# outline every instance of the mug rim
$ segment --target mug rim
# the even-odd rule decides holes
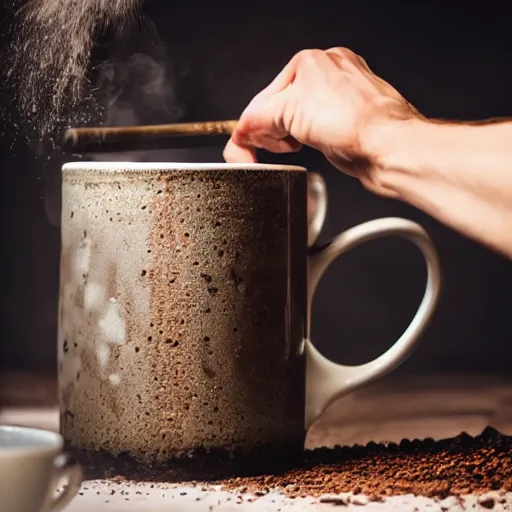
[[[153,172],[180,171],[249,171],[251,172],[266,171],[308,172],[306,168],[302,166],[282,164],[249,163],[245,164],[216,162],[208,163],[203,162],[199,163],[187,162],[144,162],[122,161],[77,161],[65,163],[62,167],[63,172],[71,172],[90,171],[98,173],[109,174],[131,172],[145,172],[149,173]]]
[[[9,432],[18,433],[22,436],[31,435],[37,437],[37,442],[31,445],[13,446],[6,446],[0,445],[0,458],[10,458],[14,456],[39,455],[52,455],[61,451],[64,445],[63,437],[58,433],[48,430],[38,428],[13,425],[0,425],[0,432]]]

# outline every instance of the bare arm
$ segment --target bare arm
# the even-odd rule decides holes
[[[512,259],[512,121],[493,122],[486,124],[453,124],[414,120],[381,127],[374,133],[373,140],[379,145],[372,178],[393,197],[415,206],[463,234]]]
[[[333,48],[326,50],[307,50],[297,53],[271,83],[252,100],[241,115],[239,123],[224,151],[225,159],[232,162],[256,162],[256,147],[277,153],[297,151],[305,144],[320,151],[340,170],[360,180],[367,189],[380,196],[396,198],[415,206],[463,234],[512,259],[512,120],[476,124],[448,123],[425,119],[396,89],[373,73],[363,59],[346,48]]]

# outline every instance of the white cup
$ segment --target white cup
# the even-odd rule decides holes
[[[55,512],[62,509],[77,495],[82,479],[82,472],[78,463],[69,455],[62,452],[63,444],[63,438],[59,434],[49,431],[31,428],[0,425],[0,512]],[[57,488],[60,482],[67,484],[61,492],[57,492]]]

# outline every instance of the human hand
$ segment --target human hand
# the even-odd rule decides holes
[[[374,170],[380,157],[379,140],[380,129],[394,123],[422,117],[392,86],[374,74],[363,59],[346,48],[334,48],[327,50],[304,50],[295,55],[274,80],[251,101],[241,116],[238,124],[224,150],[224,157],[227,162],[239,163],[256,162],[256,147],[275,153],[297,152],[305,145],[321,151],[332,164],[342,171],[359,179],[368,189],[386,196],[385,187],[380,183]]]

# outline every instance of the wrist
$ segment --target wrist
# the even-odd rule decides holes
[[[368,174],[361,180],[366,187],[379,194],[391,198],[404,199],[406,185],[416,178],[420,178],[422,173],[426,171],[430,151],[428,147],[432,140],[432,133],[435,134],[434,123],[419,117],[396,120],[379,123],[369,127],[366,134],[365,151],[369,164]]]

